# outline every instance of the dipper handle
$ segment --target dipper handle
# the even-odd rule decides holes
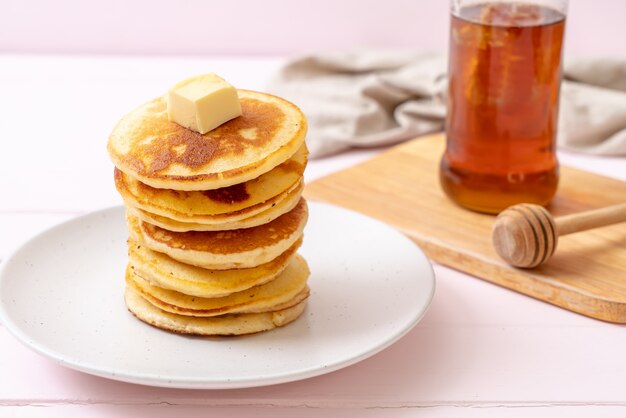
[[[525,268],[535,267],[543,263],[552,256],[556,248],[559,236],[626,221],[626,203],[564,216],[555,219],[545,208],[538,205],[530,204],[519,204],[506,209],[499,214],[494,225],[492,236],[493,245],[500,257],[513,266]]]
[[[595,228],[614,224],[626,221],[626,203],[606,207],[560,217],[555,219],[559,236]]]

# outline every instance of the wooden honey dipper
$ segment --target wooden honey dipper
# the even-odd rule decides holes
[[[499,256],[508,263],[516,267],[529,268],[535,267],[547,261],[554,253],[560,236],[626,221],[626,203],[555,218],[543,207],[535,204],[519,204],[506,209],[499,214],[494,225],[492,233],[492,241],[495,249]]]

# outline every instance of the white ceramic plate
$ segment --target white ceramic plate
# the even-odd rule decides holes
[[[57,226],[33,238],[7,260],[0,274],[0,318],[11,333],[32,349],[66,366],[88,373],[112,379],[155,386],[210,389],[251,387],[293,381],[327,373],[358,362],[384,349],[407,333],[423,316],[433,296],[435,284],[432,268],[423,253],[406,237],[382,223],[357,213],[329,205],[310,202],[310,218],[301,252],[307,260],[312,272],[309,282],[312,291],[307,309],[297,321],[285,327],[264,333],[238,337],[188,337],[161,331],[135,319],[126,309],[123,299],[127,231],[122,206],[92,213]]]

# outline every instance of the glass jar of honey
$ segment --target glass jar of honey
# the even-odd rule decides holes
[[[555,146],[561,71],[562,48],[567,0],[531,0],[522,2],[453,0],[450,37],[448,98],[448,112],[446,124],[446,150],[440,164],[440,180],[443,189],[450,198],[461,206],[480,212],[497,213],[511,205],[524,202],[547,205],[556,192],[559,175]]]

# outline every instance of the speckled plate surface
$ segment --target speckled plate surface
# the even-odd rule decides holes
[[[431,266],[419,248],[399,232],[371,218],[333,206],[310,202],[310,218],[301,252],[309,263],[312,272],[309,282],[312,291],[307,310],[297,321],[286,327],[265,333],[239,337],[204,338],[175,335],[156,329],[137,320],[127,311],[123,299],[127,231],[122,206],[92,213],[57,226],[35,237],[15,252],[0,271],[0,319],[10,332],[32,349],[68,367],[107,378],[142,384],[167,387],[212,389],[249,387],[288,382],[324,374],[351,365],[384,349],[407,333],[423,316],[434,294],[434,276]]]

